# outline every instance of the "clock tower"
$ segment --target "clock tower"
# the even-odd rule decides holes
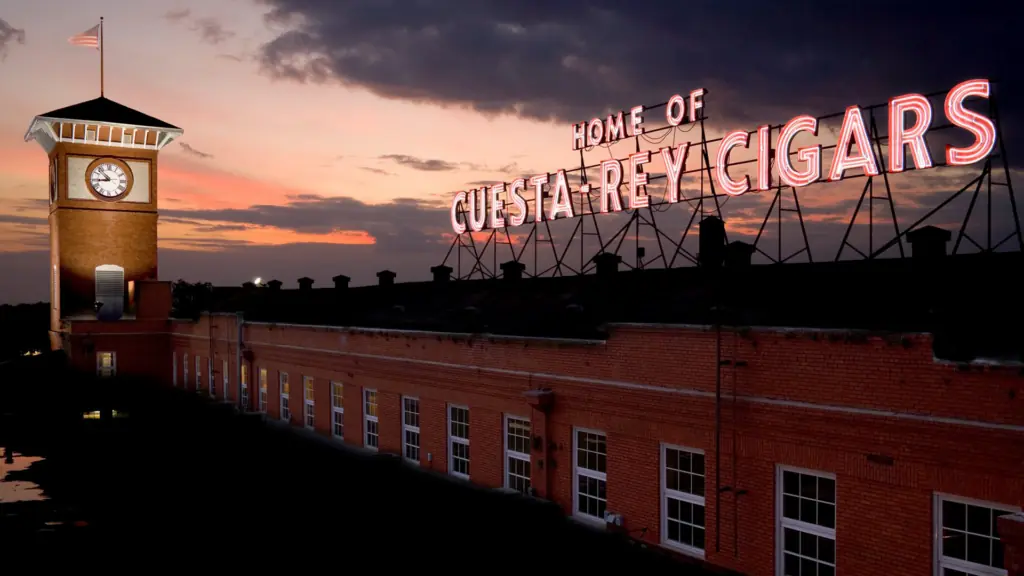
[[[132,317],[136,281],[157,280],[157,157],[160,150],[182,134],[182,129],[105,98],[101,97],[34,117],[25,137],[41,145],[49,156],[49,186],[51,345],[59,349],[69,321],[77,319],[111,321]]]

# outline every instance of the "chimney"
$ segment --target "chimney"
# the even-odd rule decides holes
[[[333,283],[336,290],[347,289],[350,281],[350,278],[344,275],[337,275],[332,278]]]
[[[378,276],[380,286],[390,286],[394,284],[396,273],[389,270],[384,270],[377,273],[377,278]]]
[[[750,267],[752,256],[755,251],[754,245],[741,241],[737,240],[727,244],[725,251],[725,265],[730,268],[735,268]]]
[[[721,219],[715,216],[710,216],[705,218],[700,222],[698,262],[700,266],[709,267],[721,267],[725,256],[725,224]]]
[[[526,266],[522,263],[515,260],[511,260],[505,262],[500,265],[502,272],[502,278],[508,281],[516,281],[521,279]]]
[[[614,274],[618,271],[618,267],[622,260],[620,256],[614,253],[602,252],[594,256],[593,260],[596,265],[596,273],[601,276],[610,274]]]
[[[275,279],[268,282],[267,281],[267,286],[272,290],[276,291],[280,289],[283,284],[281,281]]]
[[[311,290],[314,280],[308,277],[302,277],[297,280],[300,290]]]
[[[944,229],[929,225],[906,233],[907,242],[911,244],[912,250],[912,258],[919,260],[933,260],[946,256],[946,244],[951,240],[951,232]]]
[[[242,284],[243,289],[248,290],[255,288],[256,284],[250,281],[247,281]]]
[[[453,268],[443,265],[432,266],[430,270],[433,276],[433,281],[437,283],[449,282]]]

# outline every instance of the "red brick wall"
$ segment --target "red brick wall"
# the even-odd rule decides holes
[[[402,454],[401,396],[419,397],[422,466],[447,473],[447,403],[470,406],[470,481],[486,486],[503,486],[503,415],[537,417],[522,393],[530,389],[551,388],[556,399],[544,432],[553,448],[546,463],[534,452],[533,477],[550,474],[550,497],[571,514],[573,503],[573,426],[603,431],[607,436],[608,510],[623,515],[627,530],[653,544],[660,542],[660,447],[663,442],[704,451],[706,467],[706,556],[708,561],[755,575],[773,574],[776,554],[776,466],[782,464],[836,474],[837,489],[837,563],[842,574],[930,575],[933,561],[932,501],[935,491],[1015,506],[1024,505],[1024,381],[1018,369],[973,366],[966,372],[932,358],[930,335],[848,340],[841,332],[756,330],[744,336],[723,333],[722,359],[746,361],[746,367],[721,369],[721,484],[747,493],[724,492],[716,503],[715,408],[715,333],[699,328],[625,326],[616,328],[606,343],[476,338],[246,324],[244,342],[253,351],[252,396],[257,397],[257,367],[268,367],[270,416],[277,419],[277,371],[289,372],[294,423],[302,426],[301,375],[317,377],[317,429],[330,435],[330,379],[345,383],[345,442],[363,446],[363,389],[378,390],[380,451]],[[177,352],[208,350],[209,317],[198,323],[174,323],[172,341]],[[235,317],[214,316],[215,333],[231,340],[216,346],[234,360]],[[959,424],[935,419],[955,419],[1004,425],[1004,429]],[[893,458],[892,465],[872,463],[869,453]]]

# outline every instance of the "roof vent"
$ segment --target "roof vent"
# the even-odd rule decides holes
[[[276,291],[280,290],[283,284],[281,281],[275,279],[267,282],[267,286],[272,290]]]
[[[526,267],[524,263],[514,260],[504,262],[500,266],[502,273],[502,277],[507,280],[511,281],[520,280]]]
[[[339,275],[332,277],[335,289],[347,289],[349,285],[350,281],[350,277],[343,275]]]
[[[395,272],[388,270],[384,270],[377,273],[378,280],[380,286],[390,286],[394,284],[394,281],[397,275]]]
[[[302,277],[297,280],[300,290],[308,290],[312,289],[312,287],[314,280],[310,278],[306,277]]]
[[[930,260],[944,257],[947,253],[946,248],[947,243],[951,240],[951,232],[944,229],[929,225],[906,233],[907,242],[911,244],[912,250],[912,258],[920,260]]]
[[[443,265],[438,265],[430,268],[430,270],[433,276],[433,281],[438,283],[449,282],[453,268]]]

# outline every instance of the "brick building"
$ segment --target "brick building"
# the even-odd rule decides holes
[[[557,502],[567,514],[598,529],[616,530],[687,557],[754,575],[1020,575],[1024,543],[1018,515],[1024,502],[1024,412],[1020,301],[994,296],[992,279],[1022,266],[1021,253],[944,256],[948,233],[929,228],[916,235],[913,259],[760,266],[726,255],[721,221],[701,225],[702,266],[684,269],[618,272],[615,256],[604,256],[594,276],[524,279],[521,265],[509,262],[501,279],[450,282],[450,269],[435,266],[433,283],[395,283],[395,273],[381,271],[379,286],[353,287],[340,275],[332,288],[317,288],[305,277],[297,290],[282,290],[280,282],[173,295],[170,283],[155,281],[155,236],[105,244],[102,254],[71,252],[57,237],[73,219],[78,229],[106,226],[113,204],[84,189],[101,147],[140,141],[152,148],[135,168],[155,170],[156,150],[181,131],[149,117],[96,118],[125,111],[102,102],[90,108],[72,107],[37,118],[34,132],[51,154],[54,249],[54,345],[64,348],[77,366],[103,375],[138,374],[328,436],[355,448],[399,455],[412,465],[483,486],[520,491]],[[102,292],[100,273],[119,268],[128,293]],[[73,163],[86,184],[63,182],[71,153],[97,155]],[[139,201],[145,214],[156,213],[154,179]],[[91,316],[83,306],[106,298]]]

